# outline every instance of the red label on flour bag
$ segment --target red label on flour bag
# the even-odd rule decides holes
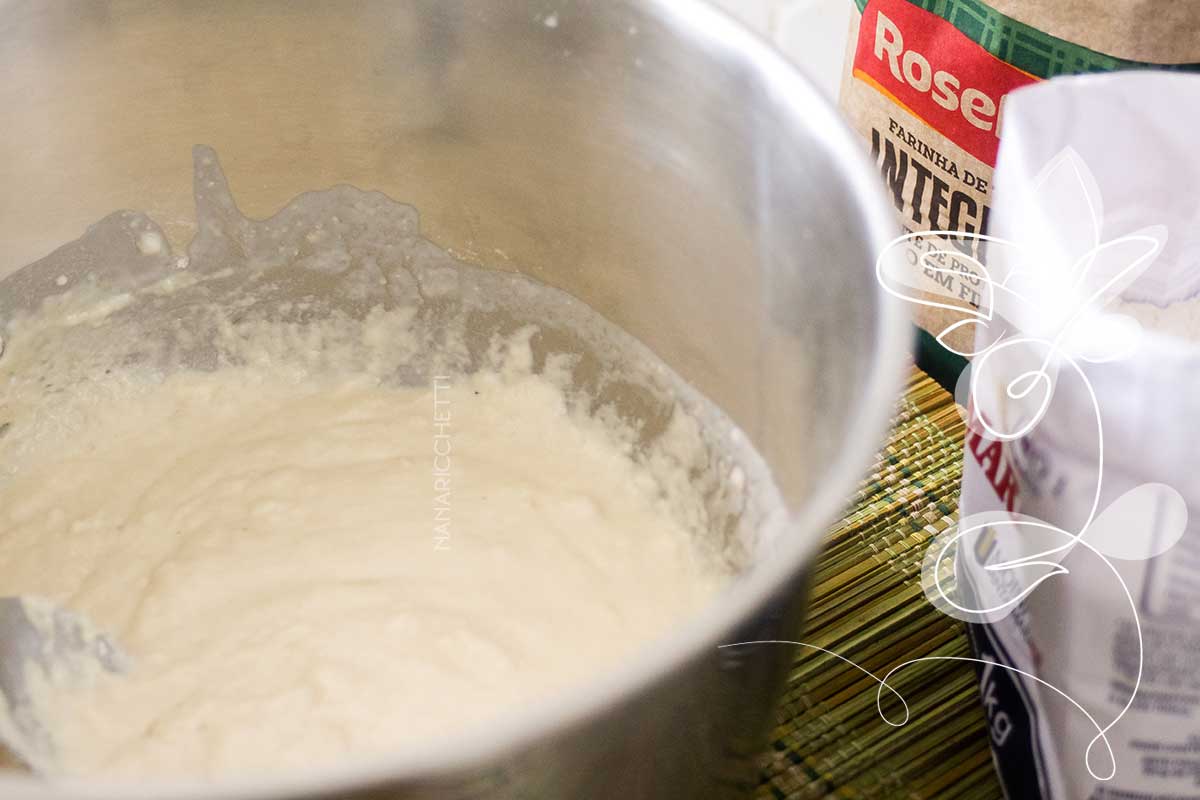
[[[1034,82],[1038,79],[996,58],[946,21],[903,0],[870,0],[862,14],[853,66],[854,77],[874,87],[921,122],[943,134],[968,153],[991,167],[995,164],[1006,94],[1014,89]]]

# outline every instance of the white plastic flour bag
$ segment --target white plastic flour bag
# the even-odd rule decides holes
[[[1009,98],[998,164],[979,315],[958,323],[974,329],[976,345],[957,394],[969,418],[959,527],[933,543],[925,559],[925,592],[941,609],[969,622],[996,764],[1009,800],[1122,798],[1128,800],[1200,799],[1200,330],[1200,76],[1132,72],[1054,80],[1016,91]]]

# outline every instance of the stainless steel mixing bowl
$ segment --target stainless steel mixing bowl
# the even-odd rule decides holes
[[[796,637],[805,575],[823,527],[836,515],[882,434],[906,340],[905,323],[872,278],[875,255],[894,229],[868,161],[833,109],[779,55],[715,11],[688,0],[421,0],[310,2],[0,0],[0,275],[41,256],[117,207],[149,211],[181,247],[191,235],[190,146],[201,142],[217,147],[243,210],[264,217],[299,192],[345,181],[418,206],[429,238],[482,265],[522,271],[576,295],[642,340],[738,421],[770,464],[793,512],[790,535],[715,604],[635,660],[562,701],[520,711],[480,733],[317,774],[204,789],[165,786],[118,790],[0,781],[0,791],[27,797],[184,797],[493,798],[693,800],[744,796],[790,651],[777,645],[717,650],[721,643]]]

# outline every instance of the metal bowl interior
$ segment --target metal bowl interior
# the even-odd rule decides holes
[[[194,231],[190,177],[191,145],[210,144],[220,153],[243,212],[264,218],[300,192],[344,182],[380,191],[420,209],[424,234],[461,257],[490,268],[518,270],[574,295],[635,336],[738,423],[768,463],[792,511],[791,532],[767,561],[754,565],[719,602],[619,671],[558,702],[529,710],[482,733],[391,758],[292,780],[230,785],[212,797],[302,796],[405,782],[471,769],[595,720],[653,693],[688,664],[708,656],[774,602],[795,592],[824,525],[835,516],[879,440],[908,338],[901,313],[874,281],[874,261],[895,227],[860,145],[817,91],[767,46],[706,5],[678,0],[562,0],[533,4],[492,0],[362,0],[354,2],[88,2],[0,1],[0,221],[0,276],[42,256],[115,208],[149,212],[182,250]],[[129,786],[115,793],[79,785],[44,789],[0,779],[27,795],[131,797]],[[147,797],[194,796],[186,786],[144,788]]]

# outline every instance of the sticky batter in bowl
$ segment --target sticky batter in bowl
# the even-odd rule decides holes
[[[420,388],[386,387],[367,380],[320,381],[244,367],[175,374],[159,382],[122,376],[83,392],[51,417],[37,418],[8,444],[32,448],[0,489],[0,584],[6,594],[43,594],[102,624],[126,647],[135,665],[130,673],[61,697],[52,726],[64,774],[122,776],[214,776],[262,768],[285,769],[397,748],[462,729],[609,667],[708,599],[723,579],[664,506],[655,479],[632,461],[619,433],[571,412],[554,382],[521,370],[489,371]]]
[[[117,778],[220,778],[261,771],[295,771],[447,737],[570,690],[627,659],[709,602],[782,516],[773,483],[741,432],[638,342],[570,296],[515,274],[467,266],[420,236],[416,209],[348,186],[304,195],[267,221],[240,216],[211,150],[197,148],[198,231],[185,257],[176,257],[151,219],[119,211],[0,288],[0,596],[36,594],[84,615],[119,642],[133,662],[128,674],[45,688],[55,758],[42,771],[53,775]]]

